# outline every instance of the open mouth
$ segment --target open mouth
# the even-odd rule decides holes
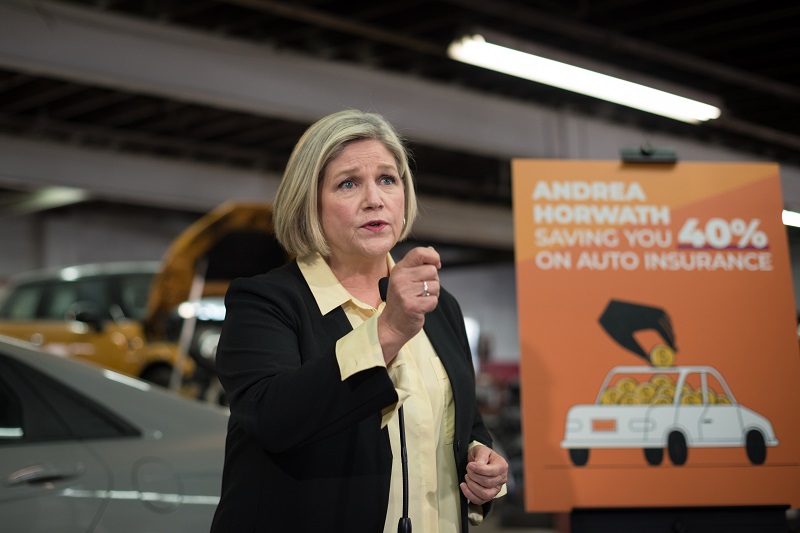
[[[363,225],[362,227],[373,228],[379,228],[384,226],[387,225],[386,222],[382,221],[372,221]]]

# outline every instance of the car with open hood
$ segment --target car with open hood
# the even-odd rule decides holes
[[[213,379],[215,346],[224,312],[221,299],[232,279],[264,272],[287,261],[288,257],[273,236],[271,206],[263,203],[228,202],[211,211],[191,225],[174,240],[160,261],[103,263],[62,267],[20,274],[12,279],[0,311],[0,333],[29,342],[51,353],[85,360],[126,375],[177,388],[191,381],[205,389]]]

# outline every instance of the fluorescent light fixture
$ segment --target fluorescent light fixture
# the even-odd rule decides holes
[[[89,197],[89,192],[83,189],[68,187],[51,186],[53,187],[45,187],[25,194],[21,194],[19,199],[3,208],[3,215],[21,215],[60,207],[80,202],[86,201]]]
[[[686,122],[697,123],[720,117],[720,109],[714,106],[664,91],[597,72],[488,42],[482,35],[471,35],[451,43],[447,54],[453,59],[545,84]]]
[[[800,227],[800,213],[794,212],[793,211],[783,210],[782,214],[782,218],[783,224],[789,226]]]

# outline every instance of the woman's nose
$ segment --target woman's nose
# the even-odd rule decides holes
[[[373,183],[368,183],[364,190],[364,203],[365,207],[372,208],[380,207],[384,204],[381,196],[381,192],[377,184]]]

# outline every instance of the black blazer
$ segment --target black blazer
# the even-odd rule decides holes
[[[386,518],[392,461],[388,430],[380,429],[381,409],[396,402],[398,397],[385,367],[359,372],[342,382],[335,353],[335,342],[353,329],[341,307],[323,316],[295,260],[263,275],[233,281],[226,296],[226,317],[217,353],[217,370],[231,405],[221,497],[212,526],[212,533],[266,532],[289,533],[320,532],[381,533]],[[468,444],[474,439],[491,446],[491,439],[477,410],[473,367],[461,311],[454,297],[442,289],[437,309],[426,316],[424,329],[447,372],[453,390],[456,415],[454,449],[459,480],[465,476]],[[467,500],[461,495],[462,531],[468,532]]]

